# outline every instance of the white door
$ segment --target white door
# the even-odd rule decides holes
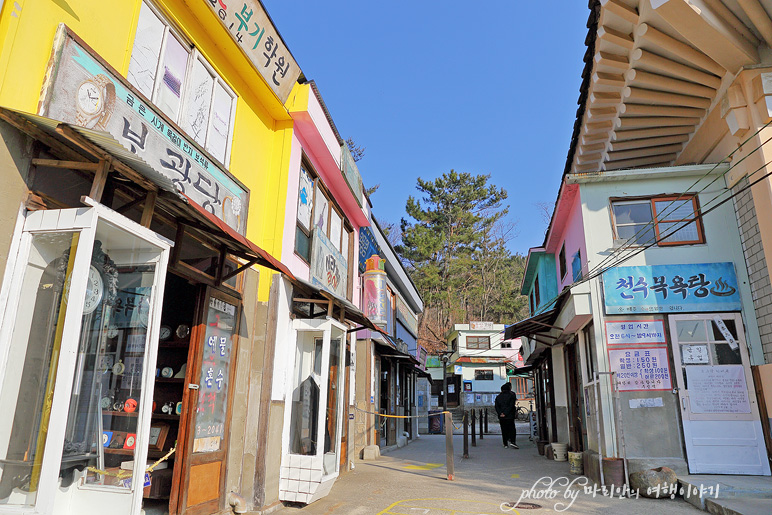
[[[671,335],[689,472],[693,474],[725,474],[770,475],[770,471],[757,404],[753,390],[744,331],[741,314],[722,314],[671,315],[669,319]]]

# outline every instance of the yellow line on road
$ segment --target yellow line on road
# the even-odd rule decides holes
[[[404,467],[404,468],[412,470],[430,470],[438,468],[444,466],[444,464],[430,463],[426,463],[428,464],[420,465],[409,465]]]
[[[463,514],[486,515],[495,515],[501,513],[500,507],[502,503],[493,503],[489,502],[465,499],[435,498],[420,498],[416,499],[407,499],[394,502],[385,509],[376,515],[421,515],[417,510],[441,511],[446,512],[450,515]],[[482,513],[478,511],[468,511],[451,508],[437,508],[422,506],[409,506],[414,510],[412,514],[407,514],[396,511],[390,511],[393,509],[399,507],[400,504],[421,501],[432,501],[455,502],[473,503],[482,504],[495,507],[497,511],[489,513]],[[508,513],[520,515],[519,511],[511,508]]]

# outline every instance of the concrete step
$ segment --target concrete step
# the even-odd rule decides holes
[[[772,511],[772,500],[769,498],[736,498],[732,499],[707,499],[705,503],[706,507],[706,511],[714,515],[769,515]]]
[[[695,507],[718,514],[746,513],[750,514],[761,513],[768,515],[772,512],[772,479],[768,476],[709,475],[690,475],[679,477],[680,488],[683,492],[683,498]],[[735,506],[735,501],[741,502],[736,507],[744,506],[744,509],[750,510],[752,503],[758,501],[767,508],[762,512],[750,511],[744,512],[731,511],[733,508],[729,507],[730,511],[720,511],[729,506]],[[743,505],[746,501],[751,504]],[[714,511],[710,511],[712,505]]]

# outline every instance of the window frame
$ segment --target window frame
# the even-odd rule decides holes
[[[467,335],[465,338],[465,344],[467,349],[484,350],[490,350],[491,346],[491,336],[473,335]],[[470,345],[470,339],[476,340],[474,346]],[[482,343],[477,340],[481,340],[485,339],[484,347]]]
[[[564,242],[559,253],[559,270],[561,281],[565,278],[567,272],[566,253],[565,242]]]
[[[495,380],[494,376],[493,369],[474,369],[474,381],[491,381]],[[478,375],[483,375],[483,372],[485,376],[490,375],[490,378],[484,377],[478,377]]]
[[[611,218],[614,239],[620,239],[618,228],[618,224],[614,210],[614,204],[649,203],[650,212],[652,219],[645,224],[653,223],[653,228],[656,240],[654,243],[658,247],[671,247],[676,246],[706,244],[706,239],[701,217],[698,216],[699,210],[699,202],[698,195],[694,194],[666,194],[662,195],[635,197],[613,197],[609,198],[609,211]],[[695,223],[699,240],[679,241],[674,242],[660,241],[661,236],[659,225],[661,223],[676,223],[685,222],[692,219],[675,219],[668,218],[661,220],[657,220],[656,202],[669,201],[686,201],[691,199],[693,219],[690,223]],[[626,244],[630,246],[641,247],[649,244],[630,243]],[[632,225],[643,225],[639,223],[637,224],[622,224],[623,226]]]
[[[169,19],[161,9],[148,0],[142,0],[140,7],[145,6],[157,17],[164,27],[163,34],[155,71],[154,79],[149,100],[157,108],[167,117],[210,157],[221,164],[227,169],[230,163],[234,128],[236,106],[239,97],[195,44],[179,29]],[[206,135],[204,143],[199,143],[185,127],[182,118],[189,103],[193,102],[187,90],[194,66],[197,61],[201,63],[214,80],[211,93]],[[180,105],[175,117],[163,111],[157,103],[158,95],[163,82],[162,76],[158,73],[162,70],[163,60],[170,36],[175,38],[180,45],[185,49],[188,55],[185,67],[185,74],[182,81]],[[229,113],[228,133],[226,139],[223,159],[213,155],[207,146],[213,126],[214,99],[218,83],[231,98],[231,106]],[[134,39],[129,57],[131,61],[136,43],[138,21],[135,30]],[[133,83],[127,74],[127,80],[136,90],[144,95],[139,85]]]

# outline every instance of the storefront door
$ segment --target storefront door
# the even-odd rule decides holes
[[[770,474],[756,399],[753,390],[744,331],[741,314],[715,314],[671,315],[669,319],[675,367],[681,372],[676,373],[689,471],[693,474],[732,474],[765,475]]]
[[[187,374],[187,389],[183,398],[183,418],[181,425],[179,446],[185,451],[181,458],[184,464],[178,486],[172,490],[180,493],[176,513],[194,515],[217,512],[224,492],[229,426],[229,416],[233,390],[230,386],[236,354],[241,305],[239,300],[229,294],[209,288],[198,311],[200,323],[194,328],[189,360],[192,365]],[[176,512],[172,506],[170,513]]]

